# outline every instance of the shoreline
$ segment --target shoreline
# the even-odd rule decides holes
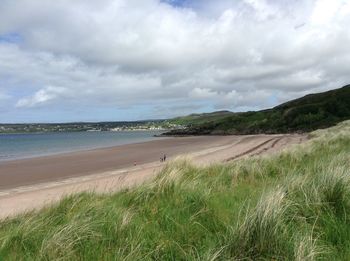
[[[209,136],[178,138],[173,138],[151,141],[137,144],[125,145],[94,151],[26,160],[15,161],[10,164],[0,164],[0,204],[0,219],[13,216],[17,214],[38,209],[57,202],[65,196],[80,192],[89,191],[100,193],[114,192],[136,186],[153,179],[166,164],[160,162],[158,157],[154,159],[155,155],[159,156],[161,149],[168,148],[167,157],[171,161],[179,157],[189,157],[193,164],[201,166],[236,160],[241,158],[262,155],[277,152],[292,144],[299,144],[307,140],[307,135],[248,135],[246,136]],[[129,160],[133,158],[131,154],[136,152],[145,157],[136,166]],[[125,156],[118,160],[114,153],[118,151],[123,151]],[[36,171],[47,175],[44,180]],[[7,175],[3,174],[6,168],[10,171]],[[23,183],[23,177],[31,178]],[[18,170],[22,171],[22,175],[18,175]],[[54,176],[52,171],[59,174]],[[105,155],[110,156],[105,159]],[[106,165],[110,167],[105,169]]]
[[[51,152],[44,154],[38,154],[31,156],[22,156],[17,158],[1,159],[0,157],[0,166],[1,168],[1,164],[6,163],[14,162],[16,161],[29,160],[43,158],[47,158],[61,156],[65,156],[73,154],[77,154],[85,152],[92,152],[97,150],[112,149],[121,146],[133,145],[135,144],[146,143],[158,140],[164,139],[173,138],[171,137],[160,137],[154,136],[158,139],[153,139],[146,141],[139,141],[134,143],[130,143],[117,145],[106,146],[96,147],[92,147],[82,148],[78,150],[69,150],[58,152]]]
[[[0,191],[6,189],[46,182],[55,181],[63,179],[76,177],[131,167],[137,165],[159,161],[159,157],[166,155],[172,157],[185,153],[189,153],[228,142],[230,139],[218,136],[214,137],[203,137],[170,137],[157,139],[149,141],[92,149],[62,153],[10,160],[0,161]]]
[[[0,136],[11,136],[13,140],[17,136],[25,135],[25,142],[32,136],[36,136],[45,135],[54,135],[52,141],[38,149],[35,145],[33,150],[26,151],[25,149],[12,151],[7,151],[8,141],[10,141],[5,139],[5,146],[4,150],[0,152],[0,164],[7,162],[18,160],[33,159],[42,157],[57,156],[65,154],[78,153],[93,150],[106,149],[118,146],[147,142],[166,138],[168,137],[156,137],[161,132],[157,131],[135,131],[139,133],[144,133],[148,135],[137,136],[133,139],[128,136],[125,141],[122,136],[134,131],[119,131],[117,132],[110,131],[106,131],[103,133],[111,133],[109,134],[121,133],[122,137],[102,136],[102,142],[93,141],[89,143],[82,135],[82,141],[75,143],[71,147],[68,143],[63,146],[54,147],[56,146],[51,144],[56,140],[61,140],[62,142],[66,142],[73,137],[67,136],[68,135],[75,135],[79,133],[91,133],[89,132],[54,132],[18,133],[0,134]],[[105,142],[106,137],[110,137],[111,141],[109,144]],[[14,144],[14,146],[20,148],[20,144]],[[38,143],[38,138],[35,138],[35,143]],[[76,138],[80,139],[80,135]],[[91,138],[96,139],[96,136]],[[60,135],[64,135],[61,138]]]

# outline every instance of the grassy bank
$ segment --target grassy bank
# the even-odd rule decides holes
[[[127,190],[111,195],[98,195],[86,193],[66,198],[57,205],[34,213],[29,213],[0,223],[0,260],[215,260],[316,260],[320,259],[335,260],[350,260],[350,121],[330,129],[315,132],[311,141],[275,156],[243,160],[225,165],[217,165],[206,168],[194,167],[189,161],[181,160],[171,163],[162,171],[154,182],[131,190]]]
[[[180,124],[187,127],[179,130],[173,130],[163,135],[184,135],[239,134],[280,133],[309,132],[317,129],[330,127],[335,125],[340,122],[350,119],[350,84],[341,88],[321,93],[311,94],[279,105],[273,108],[264,110],[246,112],[234,113],[226,111],[220,111],[212,113],[195,114],[170,120],[170,123]]]

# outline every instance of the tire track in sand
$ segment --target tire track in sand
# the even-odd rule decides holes
[[[275,147],[279,141],[280,142],[283,138],[284,137],[279,137],[277,138],[271,138],[239,154],[224,160],[224,162],[228,162],[241,158],[245,156],[254,156],[259,155]],[[267,146],[270,142],[271,144],[271,145],[267,147],[263,148],[266,144]],[[263,149],[261,150],[262,147]]]

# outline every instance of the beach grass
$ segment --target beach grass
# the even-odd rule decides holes
[[[99,195],[92,193],[83,193],[67,197],[57,204],[38,211],[25,214],[0,222],[0,260],[350,260],[350,121],[339,124],[332,128],[311,133],[312,139],[306,143],[295,146],[275,155],[245,159],[226,164],[218,164],[203,168],[194,166],[189,160],[180,159],[167,164],[154,181],[135,188],[108,195]]]

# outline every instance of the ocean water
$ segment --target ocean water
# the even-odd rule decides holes
[[[6,161],[16,159],[27,158],[65,153],[92,149],[109,147],[119,145],[129,144],[159,139],[153,136],[163,133],[160,131],[121,131],[117,132],[71,132],[49,133],[12,134],[0,134],[0,161]]]

